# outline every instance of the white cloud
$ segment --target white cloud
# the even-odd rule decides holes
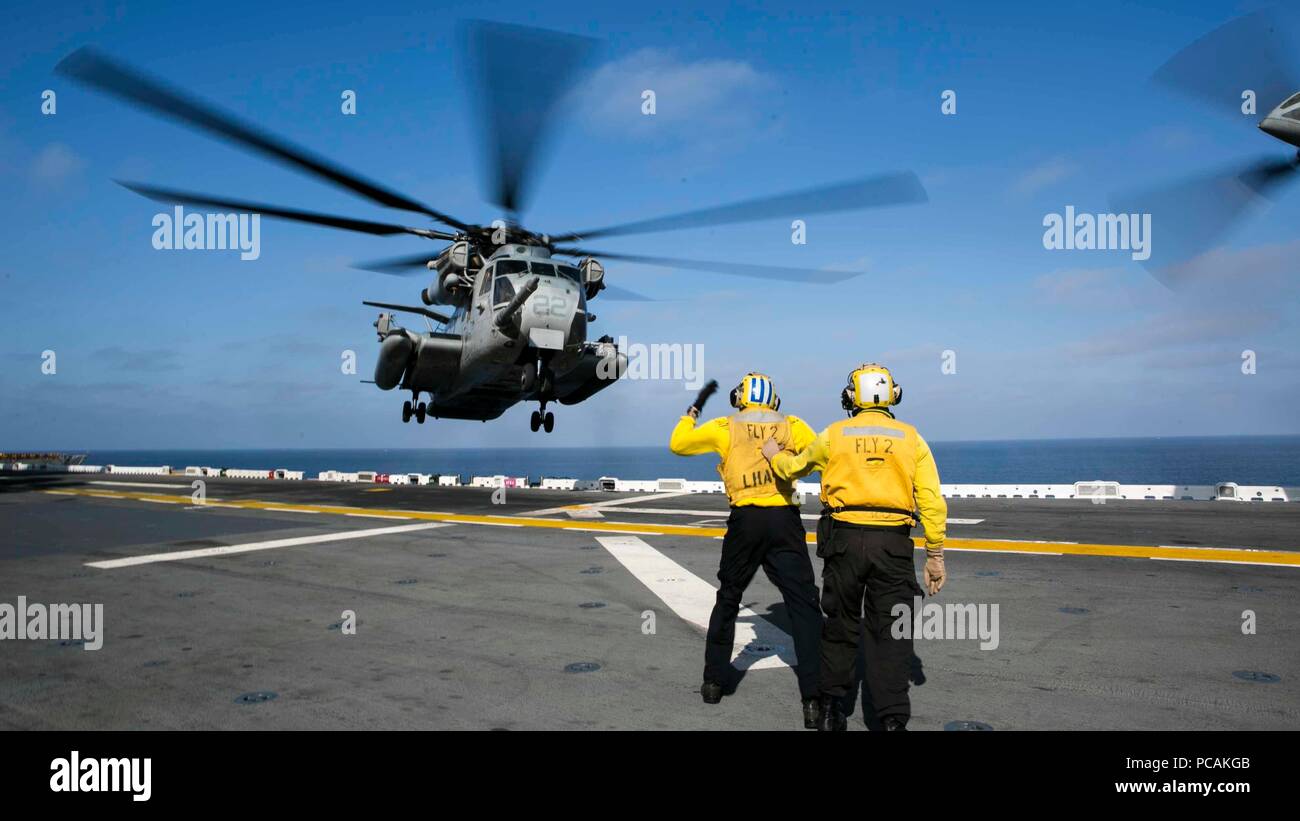
[[[1030,169],[1019,177],[1012,185],[1012,192],[1018,196],[1027,197],[1064,180],[1074,175],[1078,170],[1076,166],[1060,156],[1042,163]]]
[[[1037,277],[1033,282],[1033,289],[1050,303],[1072,303],[1098,289],[1106,290],[1114,280],[1114,269],[1068,269],[1054,272]]]
[[[68,147],[60,143],[53,143],[44,147],[33,159],[29,171],[32,180],[39,184],[55,187],[84,168],[85,162]]]
[[[1118,358],[1143,356],[1157,352],[1167,352],[1174,356],[1203,358],[1205,349],[1274,329],[1277,324],[1277,316],[1242,310],[1223,311],[1175,310],[1155,315],[1133,325],[1101,333],[1066,347],[1066,354],[1087,358]]]
[[[726,59],[710,59],[686,62],[667,52],[655,49],[643,49],[601,66],[579,90],[579,98],[592,126],[624,135],[686,138],[692,132],[757,127],[761,122],[761,95],[774,87],[773,81],[746,62]],[[642,114],[642,93],[647,90],[655,92],[656,113],[651,115]]]
[[[1276,295],[1276,289],[1289,290],[1294,288],[1296,260],[1300,252],[1300,239],[1291,242],[1264,244],[1238,249],[1221,247],[1210,250],[1193,259],[1167,269],[1171,280],[1180,283],[1180,287],[1213,291],[1221,286],[1227,288],[1236,299],[1248,297],[1258,289]]]

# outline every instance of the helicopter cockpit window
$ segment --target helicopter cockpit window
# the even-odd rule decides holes
[[[479,279],[479,283],[478,293],[480,296],[486,294],[488,290],[489,284],[492,278],[493,269],[490,266],[482,270],[478,275]]]
[[[558,267],[560,274],[581,285],[581,274],[578,268],[566,265],[559,265]]]
[[[555,276],[555,265],[548,263],[531,262],[532,273],[541,276]]]
[[[528,263],[523,260],[509,259],[499,260],[496,266],[498,274],[515,274],[526,273],[528,269]]]
[[[1283,108],[1287,108],[1300,103],[1300,92],[1290,97],[1279,107]]]
[[[495,305],[505,304],[514,298],[516,291],[510,279],[502,276],[498,276],[495,281],[493,303]]]

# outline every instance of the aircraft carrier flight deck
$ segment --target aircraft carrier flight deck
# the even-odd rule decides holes
[[[103,646],[93,652],[77,641],[12,641],[0,657],[0,729],[230,729],[315,728],[568,729],[800,729],[788,620],[776,588],[760,573],[744,598],[734,664],[742,674],[719,706],[702,705],[698,693],[704,630],[713,601],[719,544],[727,514],[725,498],[714,494],[573,491],[207,478],[205,497],[195,500],[190,476],[63,474],[0,479],[0,600],[103,603]],[[981,639],[917,641],[912,674],[913,729],[1277,729],[1300,723],[1300,639],[1293,631],[1242,626],[1295,624],[1300,612],[1300,505],[1193,501],[949,498],[949,583],[933,602],[997,604],[997,647],[981,649]],[[811,541],[818,505],[813,497],[802,507]],[[867,728],[859,701],[849,729]]]

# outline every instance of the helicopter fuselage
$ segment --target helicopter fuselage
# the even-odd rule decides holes
[[[1293,146],[1300,148],[1300,92],[1291,96],[1272,110],[1259,124],[1259,129],[1268,134]]]
[[[385,313],[376,324],[380,331],[381,349],[374,382],[381,388],[411,390],[415,402],[423,392],[432,396],[426,412],[434,417],[491,420],[519,401],[547,401],[576,404],[618,379],[626,359],[607,337],[594,343],[587,340],[587,323],[595,317],[587,313],[588,284],[580,267],[552,258],[549,249],[539,246],[511,244],[499,248],[476,270],[460,271],[461,285],[453,294],[456,309],[442,328],[423,335],[395,326]],[[429,292],[439,293],[436,281]]]

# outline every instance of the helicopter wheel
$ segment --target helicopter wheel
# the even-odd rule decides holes
[[[413,413],[412,403],[409,400],[404,402],[402,409],[402,419],[403,423],[409,423]]]
[[[523,394],[530,394],[536,386],[537,380],[537,370],[536,363],[531,362],[524,365],[521,375],[520,384],[520,389]]]
[[[549,433],[553,431],[554,425],[554,417],[553,413],[548,411],[542,418],[542,422],[545,432]]]
[[[415,416],[417,423],[422,424],[425,422],[426,416],[426,405],[422,402],[415,406]]]
[[[542,415],[537,411],[533,411],[530,418],[530,428],[532,432],[537,432],[542,424]]]

